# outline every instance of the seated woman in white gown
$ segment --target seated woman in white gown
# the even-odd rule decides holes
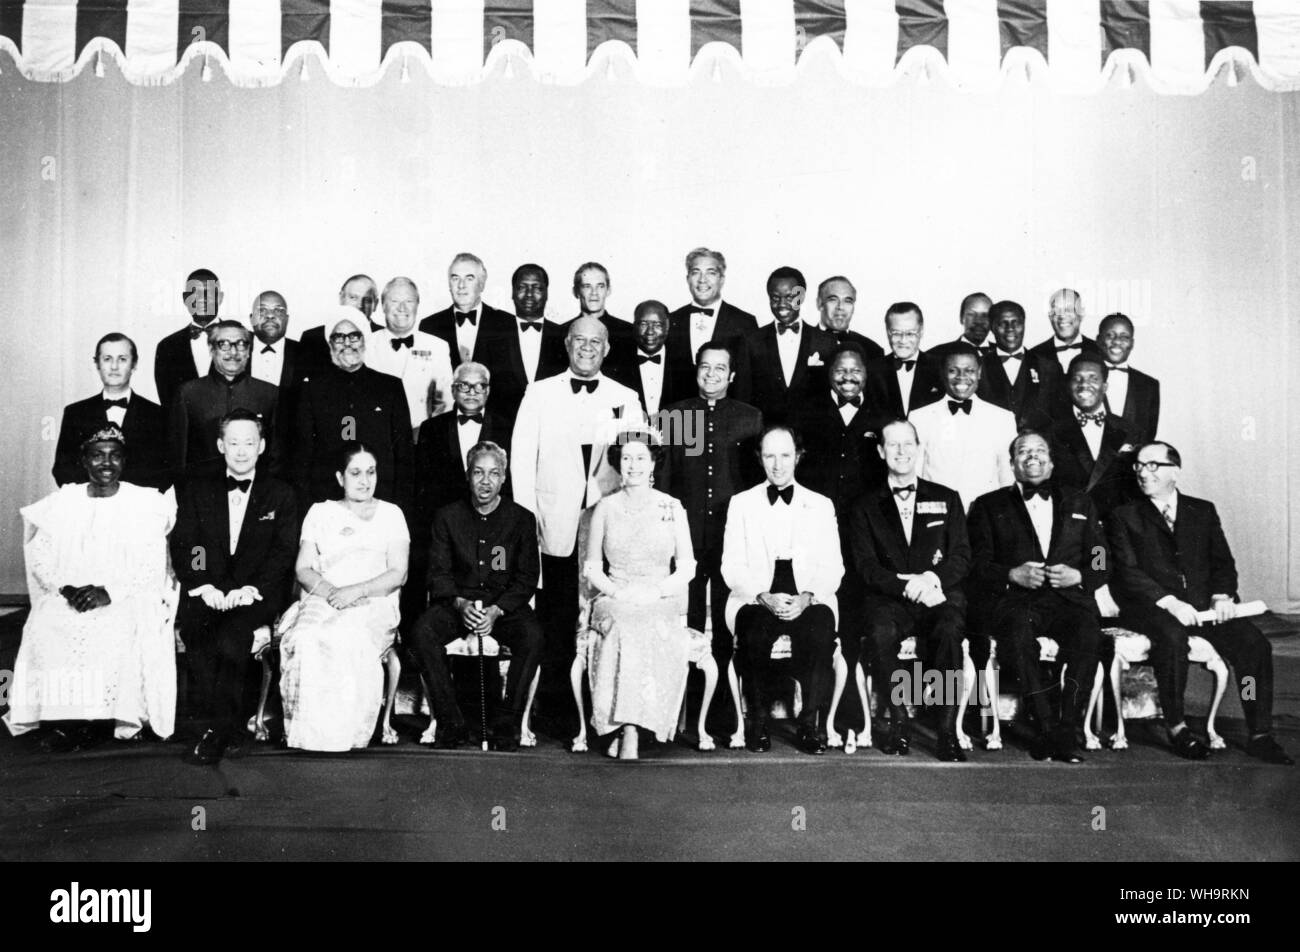
[[[608,752],[623,759],[638,759],[637,727],[650,731],[662,742],[673,738],[687,679],[690,643],[684,617],[688,585],[696,570],[686,513],[677,500],[652,488],[653,464],[662,450],[656,434],[641,429],[623,433],[609,451],[609,460],[622,475],[622,489],[599,501],[592,516],[585,576],[600,593],[592,603],[590,625],[600,636],[593,661],[591,723],[599,735],[621,730]]]
[[[410,534],[404,516],[398,506],[373,498],[377,477],[375,456],[363,443],[349,442],[343,447],[336,476],[343,489],[343,498],[314,504],[303,520],[296,576],[303,593],[281,642],[281,684],[287,745],[296,748],[320,751],[344,751],[369,745],[383,700],[382,658],[394,643],[399,619],[399,595],[407,573]]]
[[[127,453],[122,431],[108,424],[81,443],[81,460],[90,482],[68,484],[21,511],[31,611],[24,628],[9,692],[10,709],[3,720],[13,735],[23,734],[44,724],[51,729],[41,744],[47,751],[64,752],[91,746],[113,734],[121,740],[140,739],[145,724],[163,740],[173,733],[176,695],[175,644],[171,626],[176,600],[168,600],[167,536],[175,522],[176,506],[173,496],[120,481]]]

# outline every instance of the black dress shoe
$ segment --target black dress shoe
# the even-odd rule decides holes
[[[1294,765],[1294,761],[1275,740],[1270,734],[1251,739],[1247,744],[1246,749],[1247,754],[1271,764],[1280,765]]]
[[[45,753],[67,753],[80,749],[78,735],[75,729],[65,730],[61,728],[57,728],[50,731],[41,741],[39,746],[41,751]]]
[[[751,752],[768,752],[771,748],[771,742],[765,724],[746,730],[745,743],[746,749]]]
[[[826,739],[820,736],[815,730],[807,728],[800,728],[797,737],[797,745],[802,752],[813,755],[823,755],[827,749]]]
[[[469,731],[465,725],[441,727],[437,729],[435,739],[432,745],[433,749],[446,750],[457,749],[463,746],[469,739]]]
[[[1209,753],[1209,748],[1193,735],[1190,729],[1185,728],[1177,733],[1170,736],[1170,741],[1174,751],[1179,757],[1190,760],[1205,760]]]
[[[944,762],[967,762],[967,755],[962,751],[954,734],[941,733],[938,737],[936,752],[937,759]]]
[[[502,752],[517,752],[520,747],[521,735],[518,729],[504,726],[493,730],[490,740],[490,750]]]
[[[906,732],[895,729],[880,748],[882,752],[889,755],[904,756],[910,755],[910,739]]]
[[[203,766],[211,766],[217,764],[220,760],[225,748],[225,742],[218,732],[212,729],[207,729],[193,749],[186,752],[182,759],[188,764]]]
[[[245,732],[241,731],[230,734],[226,740],[224,749],[222,755],[227,758],[238,758],[243,756],[248,753],[250,738]]]
[[[1047,734],[1043,733],[1036,736],[1030,745],[1029,752],[1032,758],[1039,761],[1046,760],[1052,756],[1054,745],[1051,737]]]
[[[1056,736],[1051,753],[1051,760],[1055,762],[1074,764],[1079,764],[1085,761],[1075,739],[1072,730],[1068,734],[1060,733]]]

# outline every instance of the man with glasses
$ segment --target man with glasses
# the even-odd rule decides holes
[[[1111,592],[1121,610],[1120,623],[1148,636],[1161,707],[1175,753],[1187,759],[1204,759],[1209,748],[1190,733],[1183,715],[1188,668],[1188,638],[1194,634],[1205,638],[1231,667],[1236,676],[1248,733],[1247,754],[1272,764],[1291,765],[1295,762],[1272,737],[1273,664],[1270,643],[1253,621],[1237,617],[1238,574],[1214,503],[1180,493],[1181,455],[1169,443],[1155,442],[1142,446],[1133,465],[1143,498],[1116,508],[1107,523],[1114,563]]]
[[[367,344],[365,357],[368,367],[401,379],[407,400],[413,437],[423,422],[431,416],[447,412],[451,404],[449,391],[452,374],[450,350],[446,341],[415,329],[420,299],[418,288],[410,278],[398,276],[388,282],[381,297],[386,327],[371,334]]]
[[[924,331],[924,316],[918,305],[907,301],[891,304],[884,316],[886,336],[892,350],[878,361],[873,362],[867,367],[869,386],[877,394],[874,403],[894,417],[906,417],[910,411],[938,400],[943,394],[940,367],[929,354],[921,350],[920,344]]]
[[[156,347],[154,363],[154,377],[159,402],[165,410],[169,409],[182,384],[203,376],[208,372],[211,363],[206,332],[217,317],[223,294],[217,276],[210,269],[200,268],[187,275],[181,299],[190,317],[188,325],[162,339]]]
[[[261,469],[277,476],[284,461],[278,420],[279,388],[252,376],[248,369],[254,335],[246,328],[234,320],[220,320],[209,326],[208,335],[211,367],[206,375],[182,384],[170,409],[170,457],[178,483],[195,476],[221,476],[224,460],[218,447],[220,421],[235,409],[249,410],[260,420],[267,439],[267,451],[258,464]]]
[[[358,273],[345,280],[338,293],[338,303],[359,310],[366,318],[370,333],[381,329],[384,325],[370,319],[379,304],[378,286],[370,276]],[[304,348],[304,375],[323,369],[331,363],[330,346],[326,339],[326,327],[322,325],[305,330],[299,339]]]

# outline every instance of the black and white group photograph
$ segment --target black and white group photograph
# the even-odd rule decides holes
[[[0,305],[8,356],[0,488],[0,859],[46,866],[26,913],[36,923],[156,931],[182,908],[166,891],[229,880],[210,863],[238,862],[270,896],[281,862],[998,862],[984,875],[1044,902],[1064,888],[1023,863],[1078,864],[1080,928],[1206,927],[1229,943],[1275,900],[1237,869],[1300,857],[1300,376],[1300,1],[1280,0],[0,0]]]

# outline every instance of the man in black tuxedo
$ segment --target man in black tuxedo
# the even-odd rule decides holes
[[[136,344],[126,335],[114,332],[103,336],[96,346],[94,362],[103,386],[100,394],[71,404],[64,408],[55,453],[53,476],[57,485],[86,482],[88,477],[81,456],[80,446],[86,437],[110,423],[121,429],[130,451],[122,475],[123,481],[164,491],[172,482],[167,457],[167,432],[165,416],[160,406],[133,392],[130,383],[138,361]]]
[[[1064,375],[1071,359],[1083,352],[1100,353],[1096,341],[1083,335],[1081,331],[1085,312],[1081,297],[1078,292],[1067,288],[1062,288],[1053,293],[1049,299],[1048,317],[1055,336],[1034,346],[1030,351],[1056,360]]]
[[[670,315],[670,332],[665,351],[667,361],[678,373],[693,374],[699,349],[706,343],[717,342],[738,345],[746,335],[758,329],[758,323],[753,315],[723,300],[722,293],[726,277],[726,258],[720,251],[699,247],[689,252],[685,257],[686,281],[692,302],[673,311]],[[739,375],[741,369],[736,362],[731,370]],[[741,355],[738,349],[732,351],[738,363]]]
[[[993,347],[982,358],[983,368],[977,394],[981,398],[1013,413],[1020,428],[1045,429],[1051,422],[1049,396],[1057,391],[1061,375],[1060,364],[1053,358],[1028,351],[1023,346],[1026,316],[1023,307],[1016,302],[1005,300],[993,304],[988,314],[994,340]]]
[[[819,328],[832,335],[840,347],[851,347],[857,349],[867,363],[882,357],[884,352],[880,345],[863,335],[849,329],[856,306],[856,289],[846,277],[837,275],[822,281],[818,288],[817,303],[820,316]]]
[[[507,451],[491,441],[477,443],[468,453],[469,495],[441,508],[434,519],[426,585],[431,606],[420,618],[413,632],[413,643],[428,678],[433,712],[439,724],[434,746],[442,748],[460,747],[468,733],[448,672],[445,647],[452,640],[489,635],[512,651],[506,678],[506,704],[497,713],[488,739],[496,750],[513,751],[519,748],[522,721],[533,676],[539,663],[544,639],[542,628],[529,603],[536,590],[540,571],[536,519],[528,509],[500,496],[508,468]]]
[[[232,320],[222,320],[210,325],[208,333],[212,369],[204,376],[181,385],[170,409],[170,456],[178,484],[191,477],[219,475],[222,463],[217,441],[221,420],[236,408],[248,410],[260,416],[268,446],[263,466],[277,476],[284,461],[280,428],[286,424],[279,417],[279,390],[276,386],[253,378],[248,371],[253,335],[241,324]]]
[[[1104,318],[1099,326],[1098,345],[1102,352],[1109,374],[1106,403],[1109,412],[1120,418],[1136,446],[1153,440],[1157,437],[1160,408],[1160,385],[1157,379],[1129,366],[1129,358],[1134,345],[1134,331],[1132,321],[1123,313],[1114,313]]]
[[[154,377],[159,403],[165,410],[169,410],[182,384],[207,374],[211,363],[205,332],[217,317],[223,295],[218,278],[210,269],[196,269],[187,277],[182,297],[184,305],[191,319],[187,326],[163,338],[157,345],[154,363]]]
[[[279,387],[279,406],[282,419],[292,420],[298,391],[307,368],[303,358],[303,344],[286,337],[290,317],[284,296],[275,291],[269,290],[261,293],[255,301],[249,317],[255,338],[249,364],[250,374],[255,378]]]
[[[494,359],[492,341],[511,329],[512,316],[484,302],[482,298],[487,278],[486,268],[480,257],[463,251],[454,257],[448,269],[448,284],[452,305],[426,317],[418,324],[418,330],[438,337],[448,343],[453,368],[465,361],[473,361],[491,367]]]
[[[599,319],[609,333],[610,353],[604,365],[606,374],[621,379],[619,375],[636,368],[634,357],[636,345],[633,326],[609,313],[606,308],[607,298],[613,290],[608,270],[598,262],[586,262],[578,267],[573,277],[573,293],[579,304],[578,316],[561,325],[566,333],[573,321],[585,316]]]
[[[940,761],[963,762],[967,759],[958,744],[956,734],[957,697],[951,696],[961,673],[966,604],[963,586],[972,559],[963,505],[956,491],[916,477],[920,446],[914,425],[903,419],[884,425],[879,452],[888,469],[887,480],[852,502],[843,534],[849,541],[858,583],[863,591],[861,653],[870,662],[877,688],[890,696],[891,733],[880,749],[887,754],[907,755],[911,749],[907,708],[897,697],[912,697],[913,690],[900,691],[898,652],[904,638],[916,636],[919,655],[930,669],[942,672],[941,719],[936,754]],[[909,675],[902,675],[901,686],[909,686]]]
[[[381,322],[373,321],[372,316],[379,305],[379,291],[376,282],[368,275],[358,274],[350,277],[341,285],[338,296],[338,303],[359,310],[367,319],[370,332],[376,331],[386,326]],[[298,341],[303,345],[304,376],[310,376],[312,372],[322,370],[331,364],[331,348],[326,339],[326,327],[322,325],[305,330]]]
[[[226,469],[224,476],[193,479],[180,489],[177,523],[169,538],[171,561],[183,589],[178,619],[198,696],[196,706],[202,736],[184,758],[191,763],[209,766],[244,743],[243,700],[246,674],[255,628],[272,624],[290,599],[300,526],[295,494],[287,484],[256,472],[257,460],[266,448],[262,421],[253,413],[237,408],[221,420],[217,443]]]
[[[1096,675],[1100,631],[1095,592],[1106,583],[1107,545],[1095,507],[1086,494],[1060,486],[1053,479],[1052,449],[1045,435],[1025,430],[1010,444],[1011,461],[1016,483],[980,496],[971,507],[968,526],[972,550],[971,590],[980,601],[971,608],[971,628],[995,637],[1016,671],[1038,733],[1029,750],[1034,758],[1070,763],[1082,763],[1075,732],[1084,717]],[[1068,671],[1055,717],[1047,696],[1056,687],[1042,682],[1039,665],[1040,649],[1037,639],[1041,634],[1056,640]],[[972,638],[971,651],[978,668],[987,658],[987,647],[979,653]]]
[[[911,410],[935,402],[944,395],[942,366],[919,347],[924,331],[924,318],[919,305],[907,301],[891,304],[884,317],[886,335],[891,347],[890,353],[868,365],[868,391],[873,403],[892,417],[905,417]]]
[[[806,290],[806,281],[798,269],[781,266],[770,275],[767,284],[769,303],[775,322],[745,336],[738,369],[737,396],[761,410],[767,424],[788,420],[809,394],[826,389],[829,362],[837,347],[836,339],[830,334],[804,322],[800,313]]]
[[[697,395],[668,406],[660,416],[665,452],[659,477],[660,488],[680,501],[687,513],[697,571],[688,588],[687,625],[700,632],[706,629],[706,600],[710,609],[713,654],[723,670],[732,656],[733,644],[725,613],[729,592],[720,570],[728,505],[732,496],[762,479],[757,442],[762,429],[762,415],[757,409],[727,395],[734,379],[732,346],[725,342],[706,343],[697,357]],[[714,703],[714,710],[730,709],[725,704]]]
[[[648,418],[653,424],[661,410],[672,404],[689,397],[694,390],[694,377],[685,375],[682,369],[666,359],[665,346],[671,327],[671,320],[666,306],[657,300],[648,300],[636,305],[631,356],[625,355],[621,363],[617,362],[612,340],[609,361],[616,361],[607,374],[635,391]]]
[[[1057,450],[1055,473],[1060,485],[1089,494],[1101,516],[1105,520],[1116,506],[1133,499],[1137,493],[1131,465],[1136,448],[1122,422],[1106,408],[1108,373],[1104,359],[1090,354],[1082,354],[1072,359],[1065,379],[1071,399],[1069,411],[1054,420],[1053,434]]]
[[[545,314],[549,291],[549,278],[544,268],[536,264],[525,264],[518,267],[512,276],[512,294],[516,315],[495,339],[493,359],[485,362],[492,374],[495,407],[512,420],[516,416],[525,390],[530,383],[562,373],[569,365],[565,344],[565,326],[546,319]]]
[[[1188,637],[1196,634],[1206,639],[1231,667],[1236,676],[1249,737],[1245,752],[1269,763],[1290,765],[1294,763],[1272,736],[1273,663],[1270,643],[1252,621],[1237,616],[1238,578],[1234,560],[1213,503],[1179,493],[1181,455],[1168,443],[1154,442],[1140,448],[1134,466],[1143,498],[1119,507],[1111,515],[1108,526],[1115,567],[1111,592],[1121,611],[1120,623],[1149,636],[1152,645],[1150,659],[1155,669],[1159,699],[1175,752],[1189,759],[1204,759],[1209,750],[1188,731],[1183,715],[1188,666]],[[1213,613],[1207,621],[1197,613]]]
[[[987,353],[991,321],[992,298],[982,292],[973,292],[962,299],[959,310],[959,320],[963,331],[956,340],[940,344],[931,349],[930,353],[941,365],[947,354],[955,349],[974,348],[982,357]]]
[[[343,444],[355,440],[363,442],[375,452],[377,467],[376,497],[412,511],[412,435],[408,403],[400,380],[364,365],[366,335],[361,328],[362,317],[354,308],[338,306],[338,317],[330,326],[331,366],[305,381],[299,398],[293,436],[295,448],[292,471],[305,508],[311,503],[339,497],[341,491],[335,475]]]

